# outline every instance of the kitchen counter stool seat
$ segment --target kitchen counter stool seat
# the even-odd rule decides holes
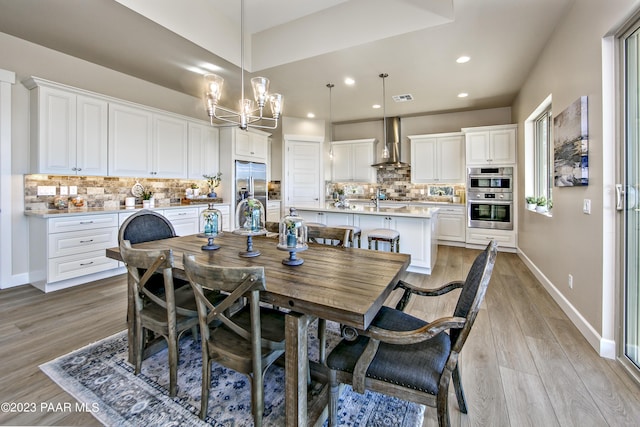
[[[400,233],[396,230],[380,228],[369,231],[368,236],[368,248],[373,250],[372,243],[375,243],[375,250],[378,250],[378,242],[386,242],[390,244],[390,252],[399,252],[399,247]]]

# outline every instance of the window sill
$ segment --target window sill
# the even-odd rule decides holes
[[[553,216],[551,211],[541,212],[539,212],[536,210],[525,209],[529,212],[540,215],[544,216],[551,217]]]

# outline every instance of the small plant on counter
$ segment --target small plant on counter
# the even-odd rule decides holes
[[[203,176],[207,181],[208,186],[210,187],[210,191],[212,191],[221,184],[221,177],[222,173],[218,172],[217,174],[213,175],[203,175]]]
[[[149,200],[153,197],[153,193],[150,189],[146,188],[145,188],[142,193],[142,199],[145,200]]]
[[[191,189],[199,189],[199,185],[195,183],[192,183],[190,186]]]

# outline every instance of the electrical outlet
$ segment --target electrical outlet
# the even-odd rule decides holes
[[[592,213],[591,212],[591,200],[589,199],[584,199],[583,202],[583,213],[588,214]]]
[[[56,187],[54,186],[37,186],[37,196],[55,196],[56,194]]]
[[[71,196],[77,195],[77,186],[70,186],[69,189],[69,195],[73,195]]]
[[[61,196],[68,195],[69,190],[68,187],[69,186],[60,186],[60,190],[59,193]]]
[[[573,278],[572,274],[569,274],[568,277],[568,284],[570,289],[573,289]]]

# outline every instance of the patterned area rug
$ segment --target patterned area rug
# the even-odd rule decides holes
[[[166,349],[143,361],[141,374],[135,377],[133,367],[127,361],[127,335],[124,331],[39,366],[51,379],[80,402],[83,407],[91,409],[94,416],[102,423],[109,426],[222,426],[226,427],[252,425],[249,381],[247,377],[234,371],[213,363],[208,417],[203,421],[198,418],[200,403],[201,379],[201,365],[200,344],[187,337],[180,341],[180,360],[178,370],[178,394],[174,399],[168,396],[168,374]],[[346,426],[422,426],[424,406],[371,392],[363,394],[355,393],[347,386],[340,399],[339,424]],[[265,395],[264,426],[283,426],[285,420],[284,407],[284,369],[272,365],[265,375]],[[313,324],[309,330],[310,358],[317,360],[317,340]],[[328,343],[335,343],[339,338],[336,332],[337,325],[331,325],[328,335]]]

